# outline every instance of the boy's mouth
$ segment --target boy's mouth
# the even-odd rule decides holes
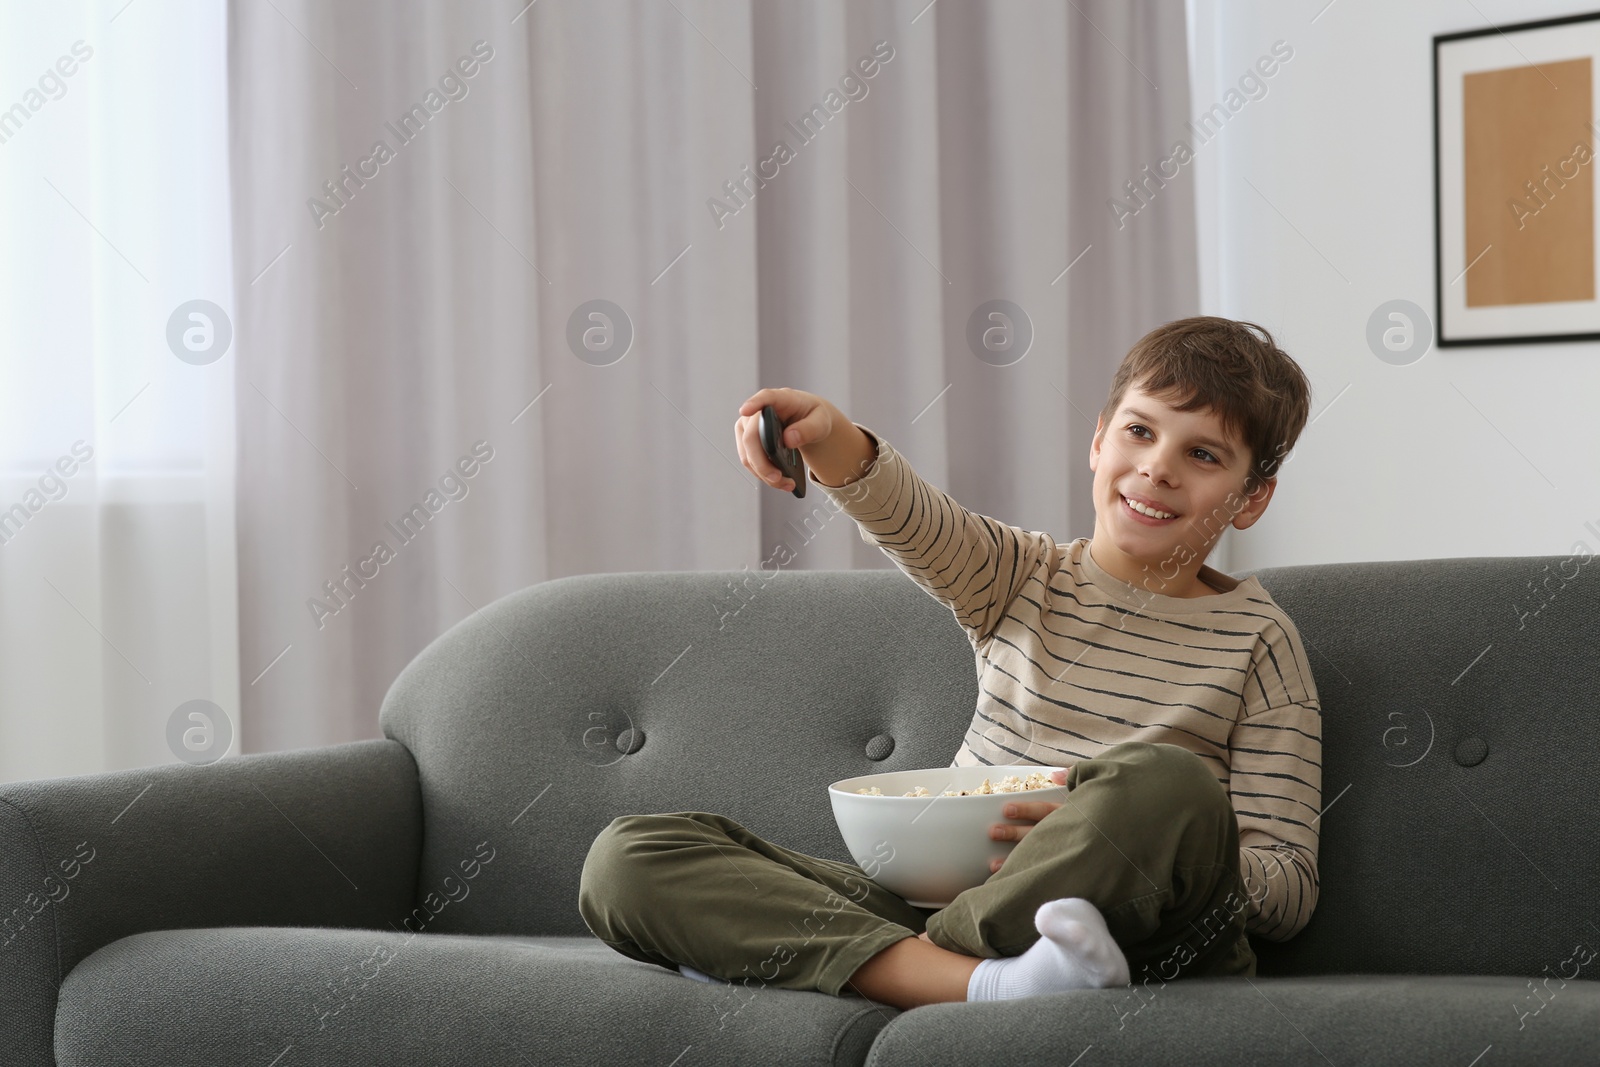
[[[1149,524],[1164,524],[1175,520],[1179,516],[1167,509],[1162,509],[1140,502],[1131,501],[1125,496],[1119,494],[1123,508],[1142,522]]]

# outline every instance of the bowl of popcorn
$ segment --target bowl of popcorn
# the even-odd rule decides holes
[[[988,836],[993,824],[1033,825],[1029,819],[1006,819],[1003,810],[1009,801],[1066,801],[1067,789],[1050,778],[1052,772],[1063,768],[1037,765],[999,765],[895,771],[848,778],[829,785],[829,796],[836,823],[854,862],[871,879],[919,908],[942,908],[967,889],[983,884],[991,875],[990,860],[1004,858],[1016,846],[1016,841],[997,841]]]

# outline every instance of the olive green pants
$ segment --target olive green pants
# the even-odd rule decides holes
[[[1068,768],[1066,803],[1035,825],[1011,851],[1000,870],[938,911],[916,907],[874,882],[853,864],[808,856],[770,843],[720,814],[685,812],[617,817],[596,837],[585,860],[579,888],[579,911],[593,934],[625,956],[675,970],[680,962],[728,981],[849,995],[848,981],[862,964],[893,943],[925,931],[935,945],[970,956],[992,958],[1020,955],[1039,939],[1034,914],[1047,900],[1081,897],[1096,905],[1128,961],[1133,984],[1182,977],[1255,974],[1256,958],[1244,933],[1247,900],[1241,883],[1237,820],[1229,798],[1210,768],[1189,750],[1165,743],[1129,742]]]

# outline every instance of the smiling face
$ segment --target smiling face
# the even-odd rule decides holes
[[[1112,575],[1150,592],[1177,597],[1204,596],[1214,592],[1195,576],[1223,530],[1230,526],[1243,530],[1260,518],[1276,486],[1275,476],[1248,498],[1243,493],[1251,458],[1243,439],[1226,431],[1220,417],[1208,408],[1183,413],[1146,393],[1137,383],[1128,387],[1109,426],[1099,420],[1090,453],[1096,520],[1091,544],[1093,561]]]

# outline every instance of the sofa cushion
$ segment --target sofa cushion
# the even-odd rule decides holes
[[[108,1064],[213,1067],[217,1064],[298,1065],[540,1065],[573,1062],[674,1064],[745,1064],[769,1062],[780,1048],[785,1062],[826,1066],[863,1063],[874,1037],[898,1012],[858,997],[835,998],[822,993],[706,984],[620,955],[593,938],[528,938],[293,927],[235,927],[148,932],[123,938],[91,954],[67,976],[60,993],[54,1043],[61,1067]]]
[[[1449,1067],[1593,1063],[1596,1033],[1600,1033],[1600,981],[1552,979],[1535,992],[1529,978],[1348,975],[1327,977],[1186,979],[1117,989],[1073,992],[1006,1002],[931,1005],[900,1014],[881,1034],[868,1060],[869,1067],[940,1067],[971,1064],[1080,1063],[1097,1067],[1147,1067],[1151,1064],[1183,1063],[1186,1067],[1236,1067],[1240,1064],[1398,1064]]]

